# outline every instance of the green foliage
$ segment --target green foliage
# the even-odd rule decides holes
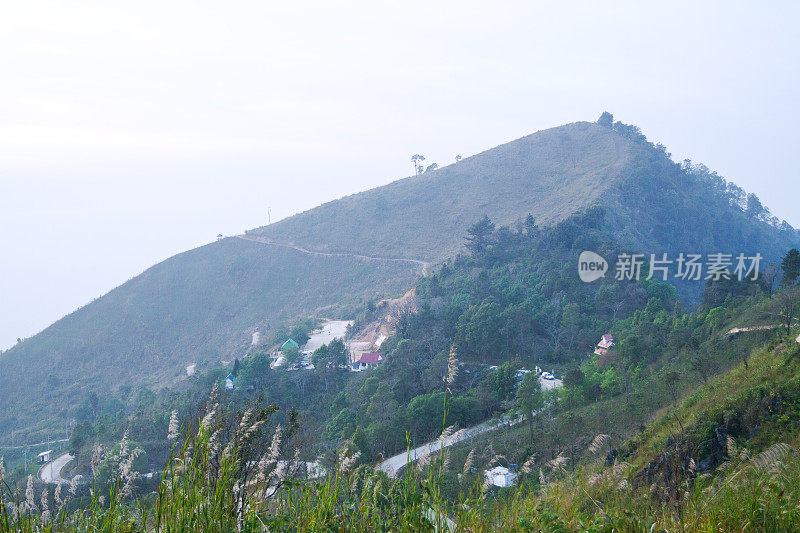
[[[781,265],[783,271],[782,284],[791,285],[797,282],[798,278],[800,275],[800,251],[793,247],[782,260]]]

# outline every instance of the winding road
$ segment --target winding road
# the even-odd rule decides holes
[[[43,483],[64,484],[68,484],[71,482],[61,477],[61,470],[70,462],[75,458],[71,454],[67,453],[60,456],[42,466],[38,472],[38,476]]]
[[[414,462],[439,451],[444,447],[448,447],[460,442],[471,439],[478,435],[489,432],[504,426],[511,426],[521,422],[521,417],[513,420],[508,417],[504,417],[500,420],[491,420],[455,433],[449,437],[432,441],[423,445],[398,454],[387,459],[378,464],[376,468],[386,473],[391,477],[396,477],[400,470],[409,462]]]
[[[376,468],[386,473],[391,477],[396,477],[400,470],[409,462],[414,462],[455,444],[471,439],[481,434],[495,430],[505,426],[510,427],[523,421],[521,417],[511,419],[508,415],[499,420],[489,420],[475,426],[461,430],[444,439],[437,439],[412,449],[403,452],[386,459],[377,465]],[[562,386],[562,380],[545,380],[540,377],[541,390],[551,390]]]
[[[246,235],[236,235],[237,238],[262,244],[286,248],[295,250],[305,254],[311,255],[333,257],[347,257],[371,261],[409,263],[420,267],[422,276],[427,275],[430,269],[430,263],[421,260],[402,258],[390,258],[338,252],[323,252],[310,250],[294,245],[274,242],[264,238],[254,237]]]

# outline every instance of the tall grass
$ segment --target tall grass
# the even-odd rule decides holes
[[[454,501],[443,497],[449,451],[444,448],[422,465],[407,464],[399,480],[366,465],[358,465],[359,455],[345,448],[322,480],[303,479],[301,464],[279,426],[266,432],[268,419],[252,408],[237,418],[232,426],[224,426],[214,391],[201,419],[181,433],[172,419],[168,438],[173,446],[158,484],[151,492],[128,495],[128,480],[121,473],[110,488],[92,487],[85,502],[77,502],[76,487],[38,494],[31,480],[25,487],[10,487],[0,478],[0,531],[121,531],[125,532],[240,531],[618,531],[797,531],[800,527],[800,435],[753,454],[729,438],[726,461],[714,474],[696,474],[693,460],[690,464],[691,481],[679,485],[678,493],[665,500],[658,479],[648,486],[639,472],[665,430],[660,422],[655,422],[639,446],[642,457],[608,466],[598,462],[567,471],[557,461],[539,466],[550,474],[546,477],[526,462],[517,489],[507,490],[479,484],[462,490]],[[753,387],[768,377],[794,379],[795,352],[781,349],[756,353],[746,375],[737,369],[688,398],[680,407],[684,419],[694,423],[721,408],[713,403],[714,391],[730,386]],[[602,435],[588,446],[597,449],[604,439]],[[452,354],[451,371],[458,367]],[[443,418],[443,438],[448,429]],[[666,412],[661,420],[671,420]]]

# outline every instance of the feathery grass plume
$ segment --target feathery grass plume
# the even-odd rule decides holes
[[[264,421],[263,420],[259,420],[249,426],[244,432],[240,438],[245,441],[249,440],[254,437],[259,428],[263,425]]]
[[[726,443],[726,451],[728,456],[732,458],[738,456],[737,449],[737,444],[735,439],[731,436],[727,434]]]
[[[220,441],[221,437],[219,428],[211,435],[208,441],[208,452],[211,457],[217,457],[219,453],[220,449]]]
[[[356,453],[349,456],[344,457],[340,462],[340,472],[344,473],[348,472],[356,463],[361,456],[361,452],[357,451]]]
[[[125,457],[120,461],[119,468],[120,477],[124,482],[123,488],[119,493],[121,498],[130,498],[133,494],[135,480],[138,476],[138,474],[133,467],[133,461],[144,451],[139,448],[134,449],[129,451]]]
[[[740,447],[739,452],[739,458],[741,461],[745,461],[749,459],[750,457],[750,452],[747,448],[743,447]]]
[[[694,459],[690,458],[688,465],[688,470],[693,474],[695,474],[697,470],[696,463]]]
[[[493,484],[492,480],[484,475],[484,480],[481,488],[482,494],[485,497],[491,489],[493,485]]]
[[[373,487],[375,480],[375,476],[370,475],[372,476],[367,477],[362,488],[362,495],[364,494],[368,494],[373,488]]]
[[[175,441],[178,437],[179,431],[179,425],[178,414],[176,410],[172,410],[171,414],[168,429],[168,434],[167,438],[171,441]]]
[[[271,444],[266,454],[260,459],[257,467],[256,482],[261,483],[267,483],[275,472],[275,469],[271,468],[278,463],[278,459],[280,455],[281,431],[281,427],[278,423]]]
[[[83,477],[83,476],[79,475],[76,475],[71,479],[70,484],[69,493],[73,498],[76,494],[78,489],[78,486]]]
[[[277,424],[268,452],[268,460],[272,463],[276,463],[280,455],[281,433],[281,425]]]
[[[590,476],[587,481],[587,486],[591,488],[595,487],[600,484],[605,480],[605,476],[603,472],[599,473],[596,473]]]
[[[54,502],[59,509],[59,511],[65,502],[62,499],[61,493],[62,485],[58,484],[56,487],[54,494]]]
[[[541,485],[545,485],[546,483],[546,478],[544,474],[542,469],[540,467],[539,472],[539,484]]]
[[[121,459],[127,456],[129,452],[128,447],[128,430],[126,430],[123,435],[120,445],[119,457]]]
[[[25,502],[26,508],[29,512],[36,510],[34,490],[34,485],[33,476],[29,474],[27,481],[27,485],[25,493]]]
[[[13,502],[6,502],[5,504],[7,511],[7,513],[11,518],[14,522],[19,522],[21,518],[22,510],[19,508],[22,506],[18,506]]]
[[[606,444],[610,438],[609,435],[604,434],[600,434],[595,437],[590,445],[588,449],[592,453],[596,453],[602,449]]]
[[[228,443],[223,450],[221,458],[225,459],[230,457],[233,455],[233,451],[236,446],[236,440],[231,439]]]
[[[634,466],[627,462],[623,461],[621,462],[615,463],[611,470],[611,475],[617,480],[627,473],[627,471]]]
[[[200,424],[200,429],[204,431],[209,431],[213,422],[216,412],[216,407],[213,408],[215,409],[209,410],[202,420]]]
[[[789,453],[796,454],[797,450],[791,445],[784,443],[776,443],[754,457],[751,462],[757,469],[766,470],[773,466],[780,461]]]
[[[254,413],[253,407],[251,405],[244,413],[240,421],[238,428],[239,433],[244,434],[250,426],[251,424]]]
[[[0,456],[0,487],[3,483],[5,473],[4,462],[4,457]]]
[[[269,469],[271,465],[268,454],[266,454],[259,460],[255,482],[259,483],[267,482]]]
[[[46,488],[46,485],[43,489],[40,499],[42,513],[48,513],[49,515],[49,505],[48,500],[49,502],[47,486]]]
[[[629,484],[627,479],[622,479],[617,485],[618,490],[623,492],[628,490],[629,488]]]
[[[545,463],[545,466],[553,470],[563,467],[569,460],[562,454],[564,453],[560,453],[557,457]]]
[[[354,475],[353,477],[352,475],[352,480],[350,486],[350,490],[351,494],[355,495],[359,493],[359,487],[361,479],[362,478],[358,475]]]
[[[455,344],[453,343],[450,350],[448,361],[447,372],[446,377],[446,381],[448,389],[452,386],[456,379],[458,374],[458,364],[459,362],[456,356]]]
[[[528,459],[522,466],[521,468],[522,472],[526,474],[530,474],[533,472],[533,468],[535,463],[535,454],[532,454]]]
[[[470,451],[466,458],[462,472],[466,474],[470,473],[473,466],[474,466],[475,456],[475,450],[473,447]]]
[[[456,431],[451,435],[451,442],[455,443],[460,441],[463,435],[465,435],[467,431],[467,428],[463,428]]]
[[[200,429],[207,432],[210,428],[216,414],[216,411],[218,407],[218,385],[215,383],[212,388],[207,404],[206,413],[207,413],[201,422]]]
[[[444,446],[446,439],[447,439],[453,434],[454,426],[452,425],[444,429],[439,438],[440,443],[441,442],[442,446]]]

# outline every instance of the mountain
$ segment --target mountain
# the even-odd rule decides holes
[[[307,317],[348,317],[367,302],[401,294],[424,272],[461,251],[468,228],[485,214],[498,224],[519,225],[531,214],[539,225],[553,225],[596,205],[602,205],[617,241],[638,252],[756,252],[773,261],[799,242],[796,230],[774,221],[758,201],[703,167],[672,162],[662,148],[651,145],[633,126],[580,122],[542,131],[486,151],[452,165],[328,203],[285,220],[192,250],[164,261],[0,355],[0,438],[19,428],[29,433],[60,427],[88,392],[103,394],[124,386],[157,388],[185,381],[185,367],[196,362],[201,369],[246,353],[252,329],[258,326],[269,338],[279,327]],[[690,302],[699,294],[687,287],[681,294]]]

